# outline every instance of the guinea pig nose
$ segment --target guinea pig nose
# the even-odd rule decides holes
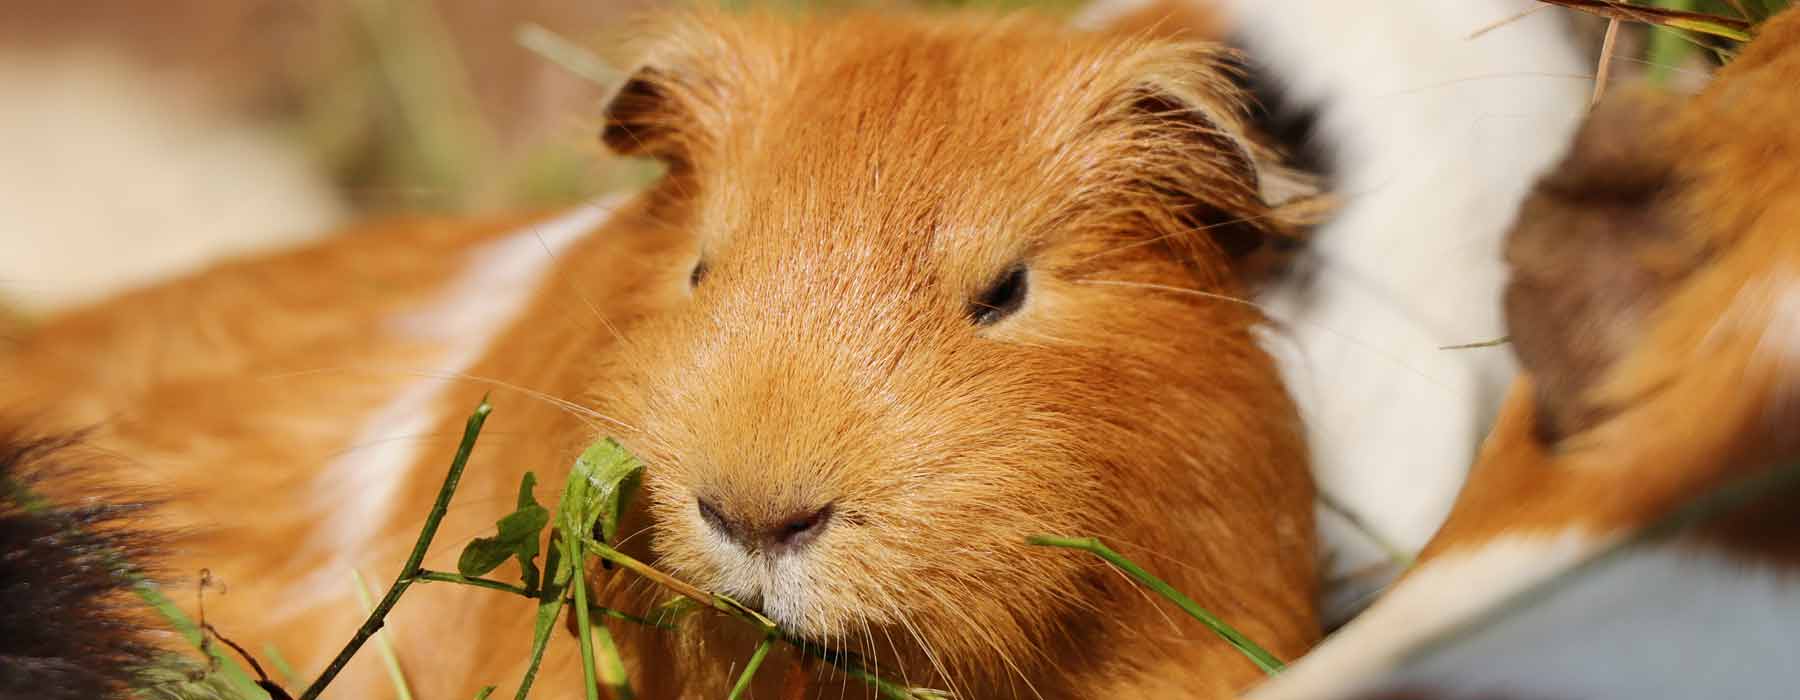
[[[696,498],[699,511],[702,518],[709,526],[719,534],[739,543],[745,543],[747,539],[747,530],[738,522],[728,517],[716,506],[704,498]]]
[[[828,504],[814,511],[797,513],[781,520],[768,534],[774,545],[793,548],[804,546],[817,538],[818,534],[824,530],[830,519],[833,511],[833,504]]]
[[[747,549],[758,550],[791,550],[803,547],[817,538],[831,518],[833,507],[830,503],[821,508],[798,512],[771,521],[766,525],[754,525],[730,516],[714,503],[704,498],[696,498],[697,506],[702,519],[717,533]]]

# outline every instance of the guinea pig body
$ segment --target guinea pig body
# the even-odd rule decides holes
[[[454,545],[488,532],[528,468],[553,484],[592,439],[614,435],[647,462],[640,508],[628,516],[621,547],[682,579],[751,603],[797,636],[860,654],[882,675],[971,697],[1230,697],[1262,676],[1239,652],[1086,554],[1028,546],[1028,535],[1096,536],[1148,567],[1280,657],[1297,657],[1317,638],[1312,491],[1297,414],[1253,331],[1263,317],[1245,301],[1239,251],[1291,226],[1263,195],[1281,167],[1247,135],[1217,48],[1075,33],[1029,20],[872,14],[810,20],[698,16],[676,22],[608,109],[607,143],[667,162],[669,176],[642,196],[535,220],[400,223],[279,256],[236,263],[60,318],[0,360],[20,399],[77,424],[101,424],[93,440],[135,461],[130,475],[170,498],[160,517],[183,536],[169,570],[210,569],[230,590],[207,598],[207,621],[250,649],[274,648],[310,677],[361,622],[351,573],[385,581],[406,556],[468,408],[490,390],[497,408],[426,566],[453,569]],[[416,585],[385,626],[416,694],[457,698],[523,674],[534,606],[499,593],[433,584]],[[666,632],[609,620],[640,697],[722,696],[757,637],[732,619],[694,614]],[[608,606],[642,612],[667,597],[645,581],[614,574],[596,592]],[[365,652],[327,695],[378,698],[391,686]],[[568,697],[580,681],[569,643],[547,657],[540,692]],[[861,697],[868,689],[820,668],[817,691]]]

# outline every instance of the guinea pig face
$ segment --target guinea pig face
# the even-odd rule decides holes
[[[1249,331],[1257,315],[1227,298],[1238,293],[1226,248],[1258,236],[1255,174],[1213,52],[1203,47],[1130,44],[1030,24],[854,17],[797,24],[743,18],[690,21],[674,30],[609,108],[606,140],[617,150],[664,159],[671,173],[649,196],[661,221],[695,240],[697,253],[677,275],[690,289],[678,307],[626,331],[609,381],[595,392],[601,410],[629,427],[619,437],[646,460],[645,499],[657,563],[688,581],[735,597],[804,636],[873,653],[910,648],[944,663],[986,664],[1049,634],[1057,617],[1097,603],[1086,560],[1027,546],[1029,534],[1111,535],[1156,546],[1143,523],[1169,502],[1205,506],[1208,474],[1265,459],[1235,453],[1268,449],[1268,433],[1251,414],[1291,412]],[[1236,238],[1208,236],[1208,224]]]

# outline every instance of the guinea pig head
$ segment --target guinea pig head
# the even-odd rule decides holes
[[[1311,616],[1311,491],[1295,415],[1270,361],[1256,345],[1239,262],[1295,227],[1262,201],[1266,154],[1245,137],[1222,49],[1074,33],[1033,22],[856,15],[828,19],[686,18],[669,28],[609,106],[604,139],[617,152],[660,158],[669,168],[647,204],[671,235],[692,237],[694,255],[665,279],[687,288],[673,308],[626,330],[593,400],[625,427],[617,437],[647,461],[643,498],[656,562],[681,578],[752,604],[796,634],[872,654],[912,649],[949,675],[1024,669],[1057,644],[1114,633],[1093,617],[1151,604],[1084,554],[1029,546],[1028,535],[1094,536],[1147,555],[1195,596],[1295,644],[1316,633]]]

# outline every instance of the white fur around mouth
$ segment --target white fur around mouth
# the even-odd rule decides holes
[[[795,553],[769,553],[750,552],[721,538],[709,537],[708,558],[717,568],[712,577],[711,588],[777,623],[784,630],[814,641],[821,641],[834,635],[834,626],[827,623],[827,615],[821,610],[819,594],[814,585],[812,572],[814,568],[806,555]]]

